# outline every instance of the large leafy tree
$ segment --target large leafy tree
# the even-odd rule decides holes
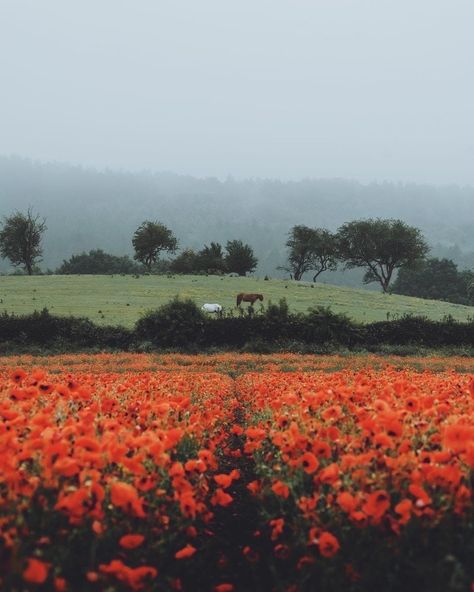
[[[224,272],[226,268],[225,263],[223,250],[220,243],[212,242],[208,245],[204,245],[203,249],[199,251],[198,255],[197,266],[200,271],[204,271],[209,273]]]
[[[338,231],[339,255],[345,263],[345,268],[352,268],[361,267],[367,269],[364,278],[364,283],[379,282],[383,291],[387,292],[395,269],[414,267],[428,252],[429,248],[418,228],[410,226],[401,220],[387,219],[369,219],[349,222],[340,227]]]
[[[186,274],[191,274],[196,273],[199,269],[199,255],[192,249],[185,249],[176,257],[170,262],[170,271],[175,273]]]
[[[391,292],[420,298],[442,300],[462,304],[469,304],[471,300],[469,292],[470,281],[472,281],[472,274],[467,271],[459,272],[455,263],[449,259],[430,258],[419,262],[415,267],[401,269],[392,285]]]
[[[335,269],[337,266],[337,237],[328,230],[320,228],[311,228],[304,225],[296,225],[290,230],[289,237],[286,243],[288,250],[288,265],[281,268],[290,273],[295,280],[300,280],[305,273],[309,272],[313,272],[313,282],[322,272]]]
[[[253,248],[249,245],[244,243],[240,240],[233,240],[226,243],[226,249],[227,253],[225,257],[225,260],[227,271],[237,273],[241,276],[243,276],[254,271],[258,263],[258,259],[254,255]]]
[[[313,282],[316,282],[318,276],[325,271],[337,269],[338,245],[338,241],[336,235],[325,229],[321,228],[315,228],[313,230],[312,241],[311,239],[312,248],[311,271],[313,275]]]
[[[36,263],[40,260],[42,253],[42,249],[41,244],[42,236],[46,229],[46,224],[45,220],[34,214],[30,207],[25,214],[18,211],[8,217],[4,218],[3,226],[0,231],[0,253],[4,258],[9,259],[13,266],[23,267],[29,276],[32,274]]]
[[[296,225],[289,231],[289,237],[286,243],[288,250],[288,265],[280,268],[290,273],[291,277],[296,280],[300,280],[305,272],[311,269],[313,257],[313,248],[312,244],[313,230],[305,225]]]
[[[160,253],[164,251],[172,253],[176,251],[178,243],[171,230],[161,223],[157,221],[144,221],[135,232],[132,241],[135,252],[134,258],[143,264],[150,272],[154,263],[156,263]]]

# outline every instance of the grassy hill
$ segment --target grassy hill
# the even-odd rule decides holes
[[[329,306],[336,312],[343,312],[355,320],[363,322],[392,319],[403,314],[423,315],[436,321],[448,314],[461,321],[474,316],[474,307],[470,307],[442,302],[329,285],[289,281],[231,277],[178,276],[141,276],[137,278],[130,276],[53,276],[0,276],[0,311],[19,314],[27,313],[47,307],[52,314],[85,316],[100,324],[118,324],[131,327],[143,311],[155,308],[177,295],[194,299],[198,305],[217,302],[223,305],[226,309],[235,308],[235,297],[238,292],[256,292],[264,294],[264,303],[276,302],[285,297],[291,310],[305,312],[310,307],[320,305]]]

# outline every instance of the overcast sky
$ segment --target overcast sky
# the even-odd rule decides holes
[[[363,181],[382,180],[474,184],[474,0],[0,0],[0,154],[115,168],[165,170],[201,176],[268,177],[348,177]]]

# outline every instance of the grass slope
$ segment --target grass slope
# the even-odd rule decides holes
[[[474,315],[474,307],[470,307],[431,300],[427,300],[323,284],[314,285],[304,282],[231,277],[182,276],[142,276],[138,278],[130,276],[4,276],[0,277],[0,312],[23,314],[47,307],[52,314],[85,316],[99,323],[132,326],[142,312],[156,307],[168,301],[176,295],[192,298],[200,305],[206,302],[222,304],[226,309],[235,308],[235,296],[239,291],[264,293],[265,303],[276,302],[285,296],[291,310],[305,312],[310,307],[318,305],[330,306],[334,311],[345,313],[353,319],[364,322],[387,319],[388,312],[391,318],[408,313],[439,319],[448,314],[459,320],[466,320]]]

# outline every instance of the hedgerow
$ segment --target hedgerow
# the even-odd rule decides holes
[[[143,315],[132,330],[119,326],[100,326],[86,318],[53,316],[47,309],[27,315],[0,314],[0,343],[3,348],[26,350],[37,347],[77,350],[104,349],[135,351],[166,350],[199,351],[210,348],[241,349],[248,351],[273,351],[277,350],[306,351],[329,351],[333,348],[375,351],[386,346],[435,348],[450,347],[468,348],[474,346],[474,321],[458,322],[451,318],[435,321],[424,317],[406,316],[395,320],[365,324],[357,323],[345,315],[333,312],[330,308],[318,307],[309,310],[307,314],[291,313],[284,301],[255,312],[251,308],[238,314],[231,313],[215,318],[204,314],[192,300],[176,299]]]

